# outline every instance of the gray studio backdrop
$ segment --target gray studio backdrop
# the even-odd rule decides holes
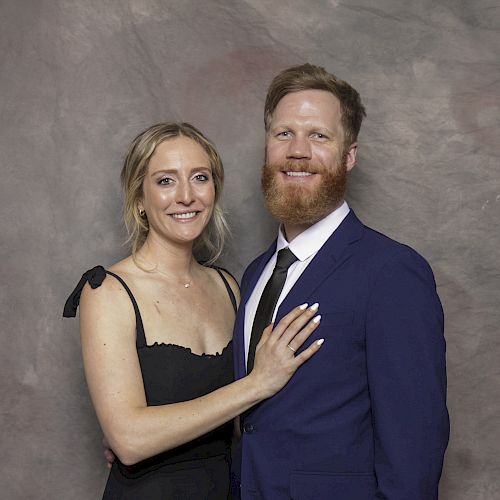
[[[258,185],[263,154],[262,105],[272,75],[289,65],[310,61],[324,66],[352,83],[361,93],[369,113],[361,133],[358,165],[351,176],[348,201],[365,223],[413,246],[431,262],[446,313],[451,436],[440,493],[444,500],[488,500],[500,498],[499,300],[500,218],[499,118],[500,114],[499,6],[495,0],[355,0],[222,1],[212,0],[1,0],[0,7],[1,293],[2,334],[0,351],[1,409],[0,498],[5,499],[94,499],[100,496],[107,475],[100,445],[100,431],[88,397],[82,369],[77,321],[61,319],[62,305],[83,271],[97,264],[108,265],[127,254],[120,214],[119,170],[128,142],[145,126],[164,120],[186,120],[199,126],[220,148],[228,175],[224,197],[234,235],[222,263],[240,277],[245,265],[272,240],[275,227],[263,208]]]

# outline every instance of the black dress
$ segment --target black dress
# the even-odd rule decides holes
[[[140,462],[132,466],[126,466],[117,459],[111,469],[103,496],[104,500],[158,500],[162,499],[221,500],[229,497],[231,456],[230,450],[233,425],[231,421],[188,443]],[[159,344],[147,345],[141,317],[137,302],[122,278],[98,265],[85,273],[65,304],[64,317],[75,316],[83,287],[87,281],[93,289],[101,285],[107,274],[114,276],[123,286],[129,295],[136,314],[136,344],[148,406],[162,405],[190,400],[211,392],[233,381],[232,352],[232,341],[228,344],[220,354],[210,355],[196,355],[188,348],[172,344]],[[224,282],[233,305],[236,311],[236,301],[233,293],[223,274],[216,268]]]

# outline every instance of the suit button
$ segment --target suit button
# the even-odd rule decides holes
[[[248,434],[252,433],[254,431],[254,427],[253,425],[249,423],[245,423],[243,427],[243,431]]]

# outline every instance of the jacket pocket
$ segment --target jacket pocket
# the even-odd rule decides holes
[[[290,492],[292,500],[373,500],[375,494],[376,484],[374,473],[335,473],[321,472],[293,471],[290,477]]]

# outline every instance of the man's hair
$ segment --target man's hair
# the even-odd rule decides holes
[[[268,131],[273,114],[280,100],[288,94],[304,90],[324,90],[330,92],[340,101],[341,121],[344,133],[344,150],[356,141],[363,118],[366,114],[365,110],[358,92],[346,82],[329,73],[322,67],[307,63],[302,65],[288,68],[277,75],[272,81],[268,91],[265,103],[265,112],[264,116],[266,131]]]
[[[215,204],[211,218],[206,228],[195,242],[194,251],[200,253],[207,264],[212,264],[221,255],[228,228],[221,204],[221,199],[224,177],[224,172],[221,159],[213,143],[208,139],[197,129],[188,123],[160,123],[145,130],[135,138],[129,148],[121,173],[121,181],[124,194],[124,205],[123,212],[124,220],[129,236],[128,240],[134,257],[145,241],[149,232],[149,225],[147,217],[139,214],[138,203],[143,195],[143,183],[150,160],[158,146],[162,143],[178,137],[187,137],[201,146],[209,158],[212,176],[215,187]]]

